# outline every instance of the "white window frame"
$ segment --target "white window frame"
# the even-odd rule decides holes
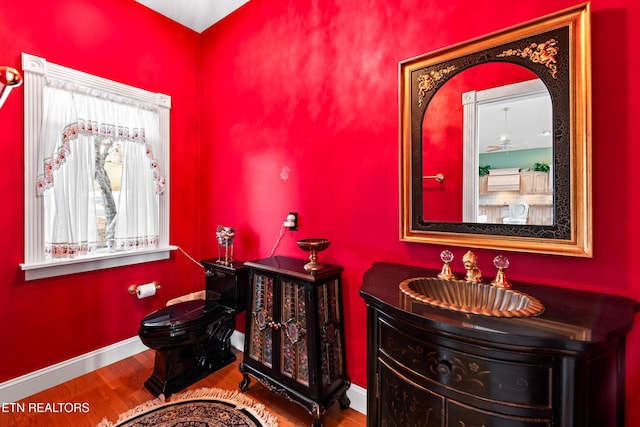
[[[24,262],[19,265],[25,273],[25,280],[32,280],[160,260],[169,258],[170,251],[178,248],[169,244],[169,202],[170,198],[169,149],[170,134],[169,117],[171,105],[171,97],[160,93],[151,92],[51,63],[44,58],[22,52],[22,64],[24,75],[24,113],[25,213],[25,247]],[[164,192],[159,198],[159,244],[157,248],[115,253],[103,253],[71,259],[45,259],[43,227],[44,208],[43,197],[37,196],[36,183],[38,152],[38,142],[42,117],[43,97],[43,88],[47,78],[69,81],[79,85],[157,106],[160,126],[160,136],[163,148],[157,158],[160,169],[166,180]]]

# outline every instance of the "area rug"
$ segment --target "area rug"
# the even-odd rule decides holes
[[[171,395],[167,401],[163,395],[120,415],[118,421],[112,424],[105,418],[97,427],[144,427],[148,426],[159,427],[278,427],[277,418],[268,412],[263,405],[254,401],[238,391],[230,391],[214,388],[202,388]]]

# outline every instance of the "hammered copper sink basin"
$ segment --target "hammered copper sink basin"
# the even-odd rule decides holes
[[[418,301],[448,310],[494,317],[529,317],[538,315],[544,311],[543,305],[535,298],[516,290],[503,288],[481,283],[471,283],[460,280],[443,279],[428,277],[418,277],[405,280],[399,284],[401,292]]]

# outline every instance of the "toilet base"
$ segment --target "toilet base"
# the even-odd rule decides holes
[[[187,387],[206,377],[216,371],[234,362],[236,359],[235,355],[229,351],[215,362],[208,363],[206,367],[198,367],[199,361],[192,359],[190,364],[187,360],[181,356],[175,357],[174,355],[165,353],[175,353],[175,351],[166,352],[164,351],[156,351],[156,360],[153,374],[145,381],[144,385],[150,392],[157,396],[163,393],[166,397]]]
[[[166,397],[187,387],[235,361],[236,357],[231,350],[230,337],[233,330],[233,323],[224,322],[223,324],[213,325],[216,330],[206,342],[180,347],[160,350],[156,350],[154,371],[144,384],[147,389],[156,396],[162,394]]]

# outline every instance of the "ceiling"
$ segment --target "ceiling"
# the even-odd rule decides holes
[[[188,0],[184,1],[174,0],[135,0],[140,3],[171,19],[200,33],[231,13],[250,0]]]
[[[550,148],[552,144],[552,108],[550,96],[546,93],[533,96],[528,96],[508,99],[486,104],[478,105],[478,141],[480,153],[503,151],[511,151],[540,148]]]

